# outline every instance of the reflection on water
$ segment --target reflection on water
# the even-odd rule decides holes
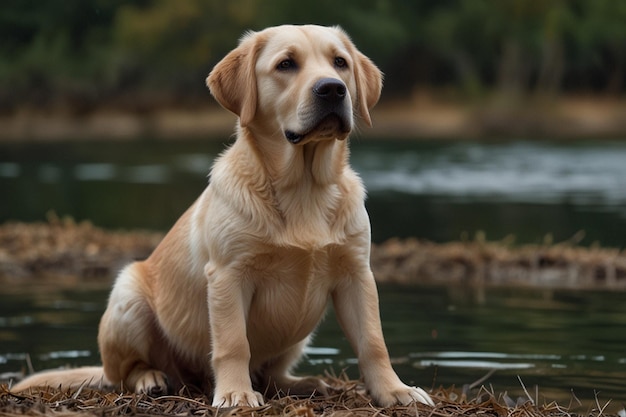
[[[423,386],[461,387],[477,380],[495,368],[495,372],[485,383],[498,394],[506,391],[512,397],[525,396],[521,383],[533,392],[537,384],[540,400],[557,400],[566,406],[572,398],[572,393],[586,405],[595,404],[596,391],[602,404],[611,399],[616,406],[626,400],[626,307],[622,294],[598,293],[514,291],[498,290],[488,291],[483,302],[474,302],[471,292],[436,288],[383,286],[380,290],[383,325],[388,346],[396,369],[405,381]],[[0,373],[23,370],[29,353],[36,370],[65,365],[91,365],[99,362],[96,341],[97,324],[105,305],[108,290],[42,291],[0,294]],[[337,373],[344,370],[352,377],[358,377],[358,367],[353,354],[331,312],[321,326],[305,360],[299,368],[300,372],[320,374],[329,369]]]
[[[503,144],[451,143],[441,147],[421,149],[412,149],[407,145],[405,152],[384,152],[384,146],[377,142],[367,153],[362,149],[355,157],[355,164],[359,166],[370,191],[394,191],[402,193],[448,197],[460,200],[483,199],[527,203],[557,203],[568,201],[577,204],[601,204],[622,209],[626,204],[626,146],[621,143],[597,143],[593,145],[557,145],[541,143],[515,142]]]
[[[102,288],[97,290],[87,289],[61,290],[50,285],[39,288],[27,287],[4,287],[0,293],[0,372],[16,372],[27,369],[27,354],[32,360],[35,369],[42,369],[70,364],[91,364],[100,362],[96,346],[97,324],[105,306],[109,288]]]
[[[384,286],[380,288],[383,325],[390,352],[395,359],[395,367],[403,379],[422,386],[462,387],[479,379],[492,370],[497,370],[485,383],[492,386],[496,393],[508,392],[511,397],[526,396],[519,380],[534,392],[534,386],[538,386],[540,396],[548,401],[557,400],[562,404],[569,404],[573,392],[585,405],[595,404],[595,391],[604,402],[612,399],[616,405],[626,400],[626,306],[621,293],[544,292],[525,290],[489,290],[482,301],[477,303],[471,293],[456,289]],[[334,320],[330,319],[325,322],[313,346],[331,346],[340,350],[335,356],[310,354],[311,363],[305,364],[320,373],[330,362],[336,370],[347,366],[350,376],[357,376],[353,355]]]
[[[352,143],[352,164],[362,177],[368,189],[368,205],[375,242],[392,237],[415,236],[437,241],[457,240],[462,234],[485,230],[488,239],[500,239],[513,233],[519,242],[540,242],[548,232],[558,241],[567,240],[582,229],[586,234],[583,245],[597,241],[606,246],[624,247],[624,234],[620,232],[626,229],[626,142],[569,142],[565,143],[515,142],[493,143],[460,142],[356,141]],[[207,175],[213,160],[225,147],[224,143],[195,141],[138,141],[52,144],[0,144],[0,195],[11,196],[0,204],[0,222],[8,220],[43,220],[48,210],[82,219],[92,220],[97,225],[109,228],[135,228],[168,229],[201,192],[207,183]]]

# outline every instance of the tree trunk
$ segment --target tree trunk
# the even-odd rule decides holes
[[[560,91],[564,70],[564,54],[562,42],[558,39],[546,39],[542,45],[542,57],[537,82],[535,88],[535,92],[540,94],[553,95]]]
[[[523,50],[518,40],[509,38],[504,40],[502,50],[498,71],[498,85],[500,92],[508,96],[519,96],[523,93],[527,86],[528,70],[528,64],[524,61]]]

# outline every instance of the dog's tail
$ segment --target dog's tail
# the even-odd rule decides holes
[[[10,392],[19,392],[24,391],[30,388],[46,386],[54,388],[69,389],[85,386],[96,388],[111,386],[111,382],[106,378],[102,367],[79,367],[81,368],[70,369],[54,370],[39,372],[27,377],[10,388]]]

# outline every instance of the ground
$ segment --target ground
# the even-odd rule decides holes
[[[187,392],[155,398],[139,395],[101,390],[83,389],[65,391],[52,389],[38,390],[23,394],[11,394],[5,385],[0,385],[0,416],[39,416],[43,415],[63,417],[136,415],[151,416],[230,416],[263,417],[277,416],[300,417],[329,416],[340,417],[354,416],[361,417],[393,416],[398,417],[412,416],[445,417],[461,416],[482,417],[534,417],[557,416],[571,417],[578,415],[611,417],[603,412],[603,406],[577,414],[558,404],[539,404],[530,396],[515,400],[504,394],[495,394],[477,383],[464,386],[458,390],[441,388],[433,389],[432,394],[436,404],[435,408],[420,404],[379,408],[373,405],[359,382],[329,376],[326,381],[334,388],[328,396],[305,398],[285,397],[272,399],[264,406],[252,408],[242,407],[227,409],[216,409],[206,396]]]
[[[443,92],[417,91],[403,99],[384,99],[372,111],[373,128],[361,128],[355,136],[362,138],[375,138],[388,137],[414,139],[523,138],[575,139],[584,138],[626,138],[626,100],[615,97],[591,96],[533,97],[523,99],[495,96],[469,101],[450,98]],[[207,93],[206,101],[189,106],[148,108],[140,112],[111,107],[97,108],[87,113],[65,109],[42,109],[22,108],[0,115],[0,141],[89,139],[126,140],[142,137],[174,138],[228,138],[232,133],[236,119],[233,115],[222,109],[209,98]]]

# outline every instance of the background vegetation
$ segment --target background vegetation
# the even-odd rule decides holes
[[[613,0],[356,0],[274,1],[254,0],[4,0],[0,12],[0,113],[8,114],[23,107],[64,108],[77,112],[88,112],[96,106],[116,104],[137,110],[159,105],[184,105],[208,99],[202,82],[210,69],[236,42],[243,31],[284,23],[340,24],[349,32],[361,50],[373,58],[387,76],[385,97],[404,97],[416,89],[428,87],[450,92],[460,98],[477,99],[493,93],[524,97],[539,94],[587,93],[617,95],[625,93],[626,76],[626,2]]]

